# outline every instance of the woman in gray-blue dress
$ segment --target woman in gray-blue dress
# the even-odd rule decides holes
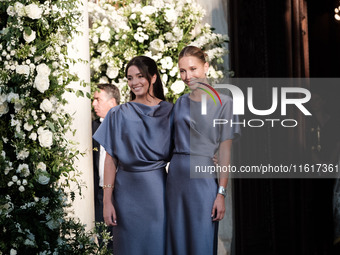
[[[205,61],[206,56],[202,50],[193,46],[186,46],[179,55],[179,67],[181,78],[191,88],[191,93],[183,95],[176,101],[173,111],[174,135],[174,150],[168,173],[166,190],[167,208],[167,234],[166,255],[211,255],[217,253],[217,241],[218,221],[223,219],[225,211],[225,192],[228,180],[228,173],[221,171],[218,179],[215,171],[211,171],[211,166],[215,166],[213,160],[214,154],[218,155],[218,166],[223,167],[230,165],[230,152],[233,139],[240,133],[237,126],[219,125],[213,127],[213,119],[223,119],[229,122],[238,120],[232,113],[232,99],[225,95],[220,95],[221,105],[215,105],[212,99],[206,100],[206,115],[201,115],[202,105],[202,97],[209,86],[206,82],[205,75],[210,65]]]
[[[104,208],[103,212],[105,223],[113,228],[113,254],[118,255],[160,255],[165,253],[165,237],[166,225],[165,202],[165,188],[166,174],[165,167],[170,155],[170,115],[173,105],[165,101],[162,85],[156,64],[152,59],[144,56],[139,56],[132,59],[126,67],[126,75],[132,94],[132,101],[111,109],[93,137],[106,149],[106,156],[104,170]]]

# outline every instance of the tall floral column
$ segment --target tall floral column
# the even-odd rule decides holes
[[[97,254],[98,248],[94,242],[92,234],[85,231],[84,226],[76,217],[70,217],[69,210],[72,199],[77,194],[79,181],[76,169],[77,158],[81,158],[81,150],[66,138],[66,134],[73,133],[72,115],[65,111],[65,91],[69,90],[69,84],[82,73],[71,73],[69,67],[74,61],[68,57],[68,43],[79,25],[80,16],[78,0],[47,0],[43,1],[29,0],[0,0],[0,7],[0,198],[0,254]],[[68,192],[71,183],[77,184]],[[89,111],[89,100],[85,103]]]

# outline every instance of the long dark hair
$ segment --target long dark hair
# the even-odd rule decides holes
[[[157,98],[163,100],[165,100],[164,92],[163,91],[163,87],[159,72],[156,64],[154,60],[148,57],[144,56],[137,56],[133,58],[128,62],[128,63],[125,70],[125,76],[127,77],[128,70],[130,66],[136,66],[144,77],[148,80],[149,84],[150,85],[151,85],[151,81],[152,77],[156,74],[157,77],[155,82],[153,85],[153,95]],[[131,91],[130,92],[130,100],[134,100],[136,98],[135,94]],[[149,85],[148,92],[148,93],[151,97],[151,95],[149,92],[150,87]]]

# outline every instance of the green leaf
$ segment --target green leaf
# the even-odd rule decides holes
[[[81,90],[77,90],[76,92],[76,96],[79,97],[84,97],[84,92]]]

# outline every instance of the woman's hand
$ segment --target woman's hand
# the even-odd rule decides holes
[[[213,218],[213,221],[219,221],[223,219],[224,218],[225,210],[225,199],[223,195],[219,194],[217,194],[212,210],[212,213],[211,217]]]
[[[103,217],[105,222],[107,226],[117,226],[117,221],[115,209],[112,203],[110,202],[108,203],[104,203],[103,210]]]

